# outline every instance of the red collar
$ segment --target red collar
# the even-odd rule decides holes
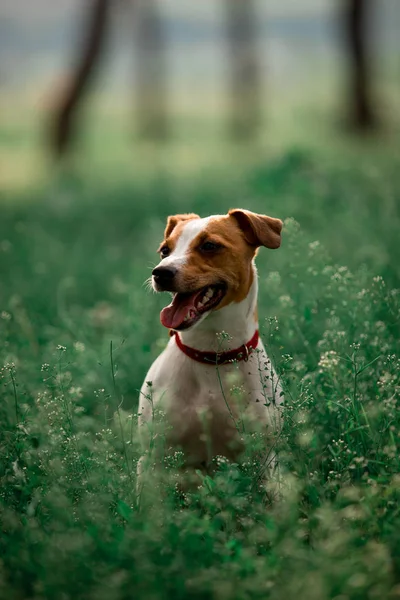
[[[183,353],[190,358],[198,362],[212,366],[223,365],[235,361],[247,361],[252,351],[257,347],[259,339],[259,333],[257,329],[250,341],[233,350],[223,352],[201,351],[184,345],[177,331],[172,331],[171,334],[175,336],[176,344]]]

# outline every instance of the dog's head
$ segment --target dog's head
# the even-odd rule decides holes
[[[251,264],[259,246],[263,246],[273,249],[280,247],[281,238],[282,220],[240,209],[233,209],[226,215],[220,215],[202,218],[195,214],[182,214],[169,217],[164,234],[164,239],[158,250],[161,260],[152,273],[152,286],[157,291],[168,291],[173,293],[172,303],[162,310],[160,317],[163,325],[168,328],[176,330],[184,330],[193,326],[213,311],[218,310],[233,302],[240,302],[247,296],[253,279]]]

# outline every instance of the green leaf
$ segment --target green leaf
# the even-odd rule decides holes
[[[117,504],[117,511],[120,516],[126,520],[129,520],[131,516],[132,512],[132,510],[126,503],[121,500],[119,500]]]

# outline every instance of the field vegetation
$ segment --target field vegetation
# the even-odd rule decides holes
[[[366,148],[321,157],[317,150],[294,149],[264,161],[262,154],[239,170],[226,168],[223,173],[177,179],[161,169],[148,178],[127,174],[108,183],[101,175],[87,179],[72,173],[55,174],[52,181],[21,190],[4,192],[0,207],[0,418],[0,597],[15,600],[36,599],[216,599],[380,600],[400,597],[400,421],[399,288],[400,165],[395,153],[382,155],[377,144],[366,142]],[[282,218],[285,222],[282,246],[276,253],[262,249],[258,257],[260,291],[259,308],[261,334],[284,385],[286,400],[284,429],[278,443],[282,484],[280,501],[270,503],[257,485],[262,467],[249,458],[239,465],[219,459],[216,477],[199,479],[199,488],[183,498],[176,492],[174,473],[181,460],[179,452],[165,461],[162,477],[153,478],[140,505],[135,496],[135,470],[140,453],[136,433],[138,390],[150,364],[167,342],[167,332],[160,326],[158,315],[167,298],[149,293],[143,285],[157,259],[155,252],[168,214],[188,211],[205,215],[225,212],[232,207],[242,207]]]

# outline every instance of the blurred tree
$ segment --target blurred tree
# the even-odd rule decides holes
[[[165,60],[166,48],[156,0],[146,0],[137,5],[137,15],[138,26],[135,38],[136,42],[137,68],[138,72],[137,97],[139,132],[144,136],[154,139],[162,139],[168,136],[168,117],[166,103]],[[78,112],[84,95],[92,79],[95,69],[99,64],[110,19],[112,0],[91,0],[81,34],[81,43],[78,49],[77,64],[68,86],[57,104],[51,130],[51,147],[54,154],[59,158],[67,153],[76,134]],[[124,1],[129,5],[129,0]]]
[[[371,92],[371,74],[368,50],[370,39],[369,21],[371,5],[370,0],[346,0],[343,15],[343,22],[350,72],[349,71],[350,113],[350,124],[360,131],[374,128],[377,124],[377,118]]]
[[[160,17],[158,2],[154,0],[145,0],[140,3],[140,9],[137,14],[138,24],[135,38],[137,70],[137,99],[138,129],[141,136],[157,140],[166,139],[169,133],[168,120],[166,68],[166,42]]]
[[[56,109],[54,120],[51,131],[51,146],[55,156],[60,157],[68,151],[72,140],[75,136],[77,114],[81,99],[89,84],[95,67],[98,63],[104,43],[105,34],[109,19],[111,0],[91,0],[87,15],[87,19],[82,29],[81,38],[82,42],[78,52],[77,66],[69,84]]]
[[[254,0],[225,0],[225,6],[227,22],[227,30],[229,46],[229,60],[232,72],[231,85],[231,114],[230,131],[233,137],[240,139],[247,139],[253,137],[260,128],[262,115],[261,84],[260,68],[256,41],[257,37],[257,20]]]

